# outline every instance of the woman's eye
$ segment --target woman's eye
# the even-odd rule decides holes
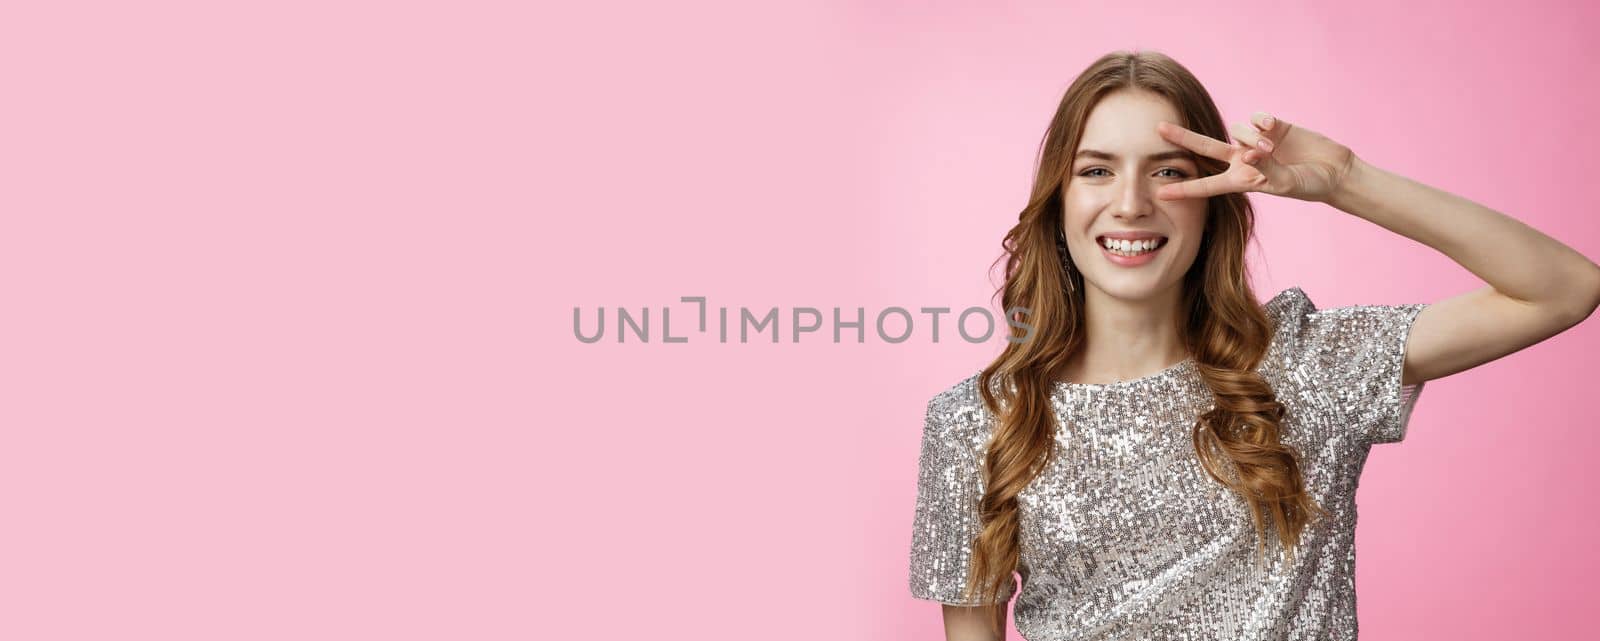
[[[1078,175],[1086,177],[1102,177],[1110,174],[1104,167],[1095,167],[1083,171]],[[1185,178],[1189,175],[1180,169],[1169,167],[1161,168],[1160,172],[1172,172],[1165,177],[1180,178]]]

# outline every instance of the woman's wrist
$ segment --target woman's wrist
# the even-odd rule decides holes
[[[1359,212],[1366,209],[1363,203],[1370,202],[1371,185],[1381,170],[1363,160],[1352,152],[1349,161],[1342,174],[1338,176],[1333,188],[1325,202],[1338,209],[1359,216]]]

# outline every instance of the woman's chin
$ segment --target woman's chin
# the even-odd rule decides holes
[[[1098,289],[1109,297],[1126,301],[1137,301],[1154,300],[1171,287],[1165,286],[1153,275],[1128,274],[1120,274],[1095,281],[1093,289]]]

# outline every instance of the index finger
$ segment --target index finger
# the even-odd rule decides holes
[[[1161,186],[1157,191],[1157,198],[1161,200],[1175,200],[1195,198],[1203,198],[1228,193],[1245,191],[1236,185],[1229,174],[1224,173],[1200,178],[1182,181]]]
[[[1229,161],[1233,147],[1225,143],[1169,122],[1163,121],[1157,124],[1158,132],[1164,139],[1202,155],[1222,161]]]

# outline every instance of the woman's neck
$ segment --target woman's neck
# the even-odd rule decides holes
[[[1179,311],[1182,292],[1180,284],[1140,300],[1118,299],[1092,287],[1086,291],[1086,340],[1069,361],[1063,374],[1066,380],[1076,383],[1103,384],[1136,379],[1159,372],[1181,361],[1188,356],[1179,333]]]

